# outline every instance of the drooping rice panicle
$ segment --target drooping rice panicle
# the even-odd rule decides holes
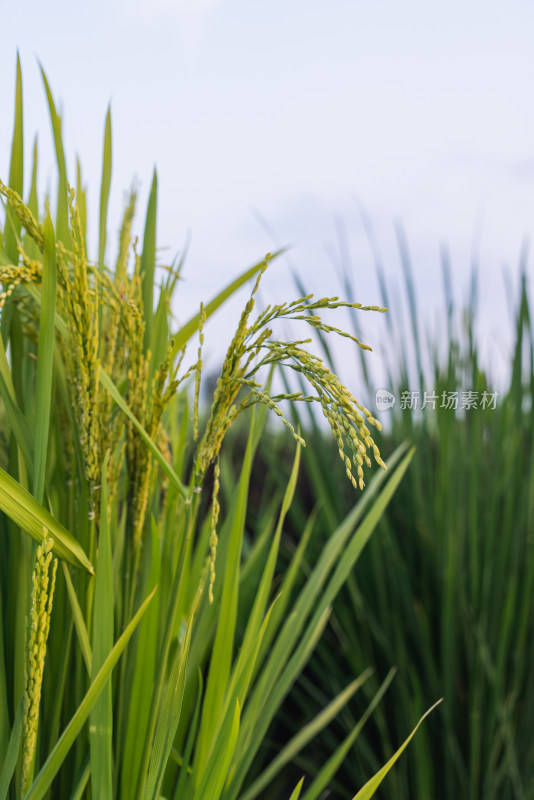
[[[258,275],[250,297],[242,313],[239,325],[225,357],[215,393],[210,416],[195,457],[195,483],[200,486],[209,465],[218,458],[225,435],[232,422],[246,409],[255,403],[262,403],[279,416],[300,444],[305,445],[305,441],[285,417],[278,403],[283,400],[293,400],[299,402],[319,402],[333,434],[348,478],[354,487],[364,489],[363,463],[370,466],[370,459],[366,452],[371,449],[376,462],[385,469],[385,465],[365,423],[380,429],[380,424],[318,357],[301,346],[311,341],[282,342],[272,338],[272,324],[280,319],[292,319],[305,322],[318,331],[347,337],[364,350],[372,349],[357,338],[336,327],[325,324],[315,312],[326,309],[351,308],[385,311],[385,308],[343,302],[334,297],[315,300],[311,294],[291,302],[268,307],[249,325],[256,292],[270,259],[268,254]],[[288,367],[300,373],[316,392],[315,396],[304,396],[300,393],[279,394],[275,399],[262,390],[256,376],[263,367],[280,367]],[[214,576],[214,565],[216,546],[210,545],[210,575]],[[241,389],[249,390],[243,400],[237,401]],[[354,462],[358,479],[353,476],[352,467]]]

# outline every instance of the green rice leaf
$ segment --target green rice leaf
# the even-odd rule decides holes
[[[105,125],[103,162],[101,188],[100,205],[98,266],[101,272],[104,267],[107,231],[107,217],[108,205],[111,181],[112,163],[111,121],[111,110],[108,106]]]
[[[192,772],[190,766],[191,757],[198,729],[198,724],[203,692],[203,682],[201,669],[199,667],[197,671],[198,677],[198,690],[192,720],[190,724],[178,782],[176,788],[174,795],[173,800],[180,800],[184,796],[185,786],[189,776]]]
[[[91,772],[90,761],[88,760],[83,770],[78,783],[72,795],[71,794],[70,800],[82,800],[86,788],[89,781],[90,776]]]
[[[109,450],[105,456],[102,468],[100,522],[93,611],[92,665],[91,676],[94,681],[113,646],[114,601],[112,555],[108,519],[108,500],[107,471],[109,456]],[[90,742],[91,784],[93,797],[112,797],[112,737],[113,723],[111,674],[106,685],[90,714],[89,738]]]
[[[11,373],[2,337],[0,337],[0,391],[4,404],[7,421],[11,429],[19,447],[25,462],[28,471],[33,474],[32,439],[32,433],[25,416],[17,404]]]
[[[279,550],[279,546],[285,519],[290,507],[295,491],[299,469],[301,448],[297,445],[293,466],[283,499],[277,526],[249,617],[245,633],[228,692],[228,697],[233,697],[235,693],[239,700],[240,707],[244,707],[246,697],[249,685],[255,666],[257,657],[263,642],[265,631],[269,629],[270,617],[280,598],[273,603],[264,619],[265,610],[270,593]]]
[[[17,55],[15,106],[15,118],[13,132],[9,178],[9,186],[22,196],[23,190],[23,111],[21,66],[18,52]],[[17,263],[19,258],[17,247],[21,228],[21,223],[8,207],[6,213],[6,222],[2,245],[8,258],[11,263]]]
[[[332,779],[339,768],[344,762],[355,741],[362,729],[365,723],[379,703],[390,684],[396,671],[393,667],[390,671],[369,705],[357,724],[337,749],[323,766],[314,779],[313,783],[304,795],[303,800],[316,800],[327,786]]]
[[[141,262],[141,269],[142,291],[145,327],[144,341],[145,351],[151,349],[152,336],[154,279],[156,258],[156,226],[157,204],[157,174],[155,169],[152,183],[147,210]]]
[[[30,192],[29,193],[27,204],[35,219],[39,219],[39,205],[37,185],[38,155],[37,135],[34,140],[33,151],[33,155]],[[40,251],[35,241],[29,236],[24,236],[24,246],[29,258],[40,259]]]
[[[202,779],[194,795],[194,800],[202,800],[206,798],[216,800],[220,798],[237,743],[239,731],[240,715],[239,701],[236,701],[233,716],[226,717],[228,721],[222,731],[216,746],[202,775]]]
[[[244,272],[236,279],[229,284],[208,303],[204,307],[204,312],[207,319],[230,297],[242,286],[259,272],[265,264],[265,259],[264,259]],[[175,355],[181,351],[198,329],[201,317],[200,312],[191,317],[189,321],[182,326],[173,337],[173,354]],[[270,262],[285,251],[281,249],[270,256]]]
[[[162,701],[154,738],[153,751],[146,784],[143,795],[144,800],[158,800],[160,789],[164,778],[165,770],[179,723],[185,683],[187,659],[189,652],[193,622],[203,590],[202,583],[198,589],[189,617],[184,638],[174,661]]]
[[[67,175],[61,128],[61,118],[57,112],[51,90],[46,75],[41,65],[41,73],[47,98],[54,142],[58,172],[58,188],[56,222],[56,236],[58,240],[63,242],[66,247],[70,247],[70,235],[68,221]]]
[[[54,553],[59,557],[76,566],[83,566],[90,574],[94,572],[92,565],[80,545],[61,523],[57,520],[19,483],[0,467],[0,509],[22,529],[28,533],[38,542],[43,541],[43,531],[47,532],[54,540]]]
[[[219,615],[214,644],[212,648],[210,666],[203,707],[201,727],[197,743],[194,770],[195,774],[203,774],[211,747],[213,732],[217,730],[230,675],[235,632],[238,600],[240,557],[246,512],[255,436],[253,417],[250,429],[235,501],[229,521],[228,542],[225,561],[219,571],[224,574]]]
[[[48,446],[53,370],[54,339],[55,335],[56,276],[55,236],[51,216],[47,214],[44,224],[44,246],[39,341],[36,378],[36,406],[33,495],[40,504],[43,500]]]
[[[86,625],[72,581],[67,564],[62,561],[63,572],[65,580],[75,628],[88,675],[90,676],[92,671],[92,652]]]
[[[171,465],[167,462],[154,442],[132,412],[108,374],[101,368],[99,372],[99,378],[101,383],[108,392],[114,401],[133,424],[155,459],[163,470],[172,483],[184,499],[188,499],[191,495],[190,490],[186,488],[177,475]]]
[[[398,759],[413,737],[424,720],[442,701],[439,700],[422,716],[417,724],[410,734],[401,746],[376,775],[371,778],[354,797],[353,800],[369,800],[374,794],[384,778]]]
[[[303,727],[299,731],[246,791],[240,795],[240,800],[254,800],[258,795],[272,780],[286,764],[293,760],[304,747],[327,725],[336,718],[342,709],[354,694],[363,684],[371,674],[371,669],[367,671],[353,681],[310,722]]]
[[[8,746],[3,758],[2,767],[0,774],[0,800],[6,800],[7,795],[12,777],[15,771],[21,741],[23,722],[23,701],[22,697],[18,704]]]
[[[0,596],[0,753],[6,753],[10,736],[10,715],[8,701],[8,690],[6,670],[7,663],[6,654],[6,649],[4,643],[5,629],[3,603],[1,593]]]
[[[331,604],[353,568],[360,553],[371,535],[404,474],[413,455],[413,449],[406,455],[406,446],[401,446],[390,460],[389,476],[383,472],[375,475],[356,507],[329,539],[314,570],[308,579],[270,652],[267,662],[255,684],[251,699],[244,714],[239,748],[240,762],[232,782],[232,790],[225,794],[225,800],[234,800],[271,721],[278,708],[310,656],[317,642],[317,632],[325,622]],[[325,589],[322,588],[332,568],[333,573]],[[361,524],[356,526],[363,515],[365,516]],[[311,612],[312,616],[306,625]]]
[[[40,800],[44,797],[76,738],[81,730],[91,711],[108,681],[110,675],[148,606],[154,596],[156,590],[154,590],[143,603],[115,644],[90,686],[86,694],[56,745],[37,776],[24,800]]]
[[[290,800],[298,800],[300,796],[301,790],[304,782],[304,778],[303,776],[293,791],[289,799]]]
[[[156,667],[160,611],[160,596],[157,596],[140,624],[137,637],[134,672],[129,701],[128,719],[122,767],[123,774],[128,775],[128,781],[122,783],[122,798],[131,797],[131,788],[137,786],[143,752],[146,746],[150,747],[153,742],[146,742],[147,730],[150,713],[150,704],[146,702],[147,688],[153,686]],[[158,527],[152,518],[151,535],[152,544],[148,588],[149,592],[160,583],[161,571],[161,558]]]

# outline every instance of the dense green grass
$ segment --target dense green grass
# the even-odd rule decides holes
[[[250,800],[271,789],[285,765],[349,705],[370,677],[367,670],[352,673],[336,694],[325,682],[325,705],[287,745],[266,758],[265,736],[325,631],[334,604],[408,467],[413,454],[404,444],[388,457],[389,471],[375,474],[356,508],[336,525],[310,562],[307,553],[313,523],[304,522],[291,560],[280,570],[279,548],[297,479],[303,439],[290,425],[292,471],[282,490],[273,492],[251,548],[245,535],[251,473],[268,411],[282,414],[269,388],[272,367],[284,362],[309,384],[311,395],[289,399],[321,405],[344,457],[337,467],[340,482],[346,470],[352,492],[372,454],[382,464],[368,428],[374,421],[330,371],[298,343],[278,341],[273,331],[280,319],[294,318],[326,333],[319,314],[342,305],[335,300],[303,298],[253,314],[255,293],[269,257],[246,271],[176,330],[171,311],[181,265],[156,265],[157,177],[149,194],[142,246],[131,246],[136,197],[132,193],[125,210],[114,268],[106,263],[107,211],[112,169],[111,117],[106,118],[100,202],[98,259],[93,263],[86,251],[86,193],[79,163],[75,190],[69,186],[59,113],[43,72],[57,162],[57,197],[40,197],[36,147],[27,201],[24,197],[22,77],[18,65],[14,134],[8,185],[0,182],[5,211],[0,238],[1,319],[0,324],[0,621],[0,798],[90,798],[216,800]],[[204,326],[226,298],[250,279],[256,281],[230,344],[207,416],[199,424],[198,404]],[[328,753],[312,784],[297,779],[281,796],[313,800],[329,785],[361,730],[356,723],[344,744]],[[385,768],[353,784],[357,800],[371,796],[400,753],[416,717],[409,714],[402,734],[385,756]],[[232,473],[226,466],[223,439],[237,419],[247,426],[244,451]],[[370,700],[374,709],[382,690]]]
[[[511,342],[508,375],[495,387],[487,379],[494,364],[483,363],[477,338],[477,278],[473,277],[469,302],[464,309],[453,301],[447,267],[444,261],[445,343],[422,333],[407,250],[401,237],[410,328],[398,322],[400,309],[391,310],[389,342],[382,342],[382,352],[390,354],[387,385],[398,401],[379,440],[382,453],[407,440],[417,446],[414,461],[376,533],[335,603],[330,626],[291,698],[291,714],[285,717],[289,730],[302,723],[327,695],[341,687],[346,676],[371,664],[377,671],[362,690],[360,711],[392,666],[398,670],[393,684],[338,774],[336,786],[340,797],[350,797],[350,787],[377,766],[405,728],[406,720],[424,710],[437,696],[445,699],[378,794],[389,800],[457,800],[521,800],[534,797],[534,681],[531,666],[534,656],[534,342],[524,262],[520,267],[519,289],[512,303],[513,330],[502,338]],[[354,498],[340,487],[332,471],[337,453],[311,416],[301,415],[300,422],[309,444],[290,518],[296,531],[317,502],[321,508],[310,546],[310,553],[321,547],[329,532],[351,508]],[[312,772],[356,721],[354,706],[340,714],[341,728],[324,731],[299,766]],[[402,391],[423,393],[434,389],[441,400],[421,412],[399,409]],[[454,411],[441,406],[442,392],[458,392],[460,408],[463,391],[477,391],[478,409]],[[262,453],[268,463],[280,463],[285,444],[274,441]],[[481,407],[482,394],[500,389],[495,409]],[[276,736],[291,735],[282,725]],[[350,297],[350,275],[344,285]]]

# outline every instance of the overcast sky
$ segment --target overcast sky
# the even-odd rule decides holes
[[[241,270],[260,259],[274,244],[258,218],[264,218],[279,244],[292,244],[291,258],[310,290],[322,295],[341,292],[329,250],[336,246],[336,225],[345,229],[360,301],[379,301],[368,244],[359,218],[357,203],[363,203],[375,228],[395,299],[401,276],[393,233],[395,220],[402,220],[409,241],[422,303],[431,314],[442,302],[438,249],[444,241],[449,245],[458,297],[464,296],[474,230],[481,223],[482,310],[489,349],[494,332],[507,325],[501,270],[504,263],[515,269],[522,241],[534,228],[534,105],[532,98],[534,11],[533,0],[402,0],[157,0],[94,0],[90,3],[0,1],[0,109],[0,174],[6,179],[12,130],[16,53],[19,48],[23,70],[27,153],[38,130],[41,157],[40,188],[50,187],[53,175],[50,131],[37,62],[41,60],[64,115],[64,133],[70,172],[79,153],[89,191],[89,222],[94,254],[104,118],[111,101],[114,146],[109,253],[113,254],[124,193],[136,176],[140,189],[140,216],[144,215],[153,166],[157,166],[160,189],[158,239],[164,261],[181,249],[189,231],[192,237],[178,314],[183,318]],[[269,300],[285,296],[288,263],[274,264],[263,293]],[[371,337],[381,333],[371,325]]]

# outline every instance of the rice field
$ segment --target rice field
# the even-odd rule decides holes
[[[484,359],[477,327],[478,277],[474,271],[465,305],[452,296],[448,260],[443,261],[443,318],[447,333],[444,343],[422,327],[411,264],[403,247],[404,309],[392,308],[388,320],[389,339],[383,347],[388,390],[396,403],[379,416],[389,422],[377,439],[384,458],[404,441],[416,446],[413,461],[360,560],[333,605],[332,619],[306,670],[291,696],[291,715],[279,723],[277,737],[304,721],[353,672],[371,666],[376,670],[353,705],[340,714],[337,728],[326,729],[294,768],[315,771],[327,752],[349,732],[391,668],[397,669],[394,680],[336,777],[333,796],[350,797],[350,785],[361,781],[367,771],[377,769],[410,718],[418,715],[440,696],[444,699],[376,795],[385,799],[450,800],[454,798],[516,800],[534,797],[533,727],[534,687],[530,665],[534,656],[534,492],[534,346],[527,264],[523,256],[510,300],[511,330],[505,331],[505,309],[500,327],[509,346],[509,369],[498,385],[489,379],[495,365]],[[309,552],[316,553],[355,501],[333,475],[336,453],[313,415],[293,415],[307,437],[299,486],[289,519],[293,538],[313,508],[318,510]],[[268,465],[281,463],[288,453],[281,439],[275,439],[262,453]],[[387,283],[377,262],[383,304],[388,306]],[[361,370],[371,398],[377,387],[369,373]],[[355,273],[348,267],[344,283],[349,298]]]
[[[107,264],[106,251],[113,227],[107,217],[113,157],[110,112],[104,124],[102,174],[89,184],[100,194],[98,251],[93,258],[87,249],[87,190],[81,165],[70,175],[61,134],[62,122],[47,76],[42,72],[56,157],[57,185],[52,196],[40,194],[38,147],[25,165],[22,74],[17,63],[12,154],[8,175],[0,184],[3,207],[0,242],[0,542],[0,798],[120,798],[124,800],[249,800],[270,794],[291,800],[323,797],[359,746],[363,722],[379,708],[391,675],[369,692],[372,662],[345,675],[342,687],[321,683],[322,706],[273,750],[268,733],[286,720],[290,696],[327,640],[336,603],[359,570],[358,561],[415,458],[409,443],[388,450],[387,471],[378,446],[379,423],[325,363],[305,347],[310,330],[329,337],[348,336],[365,358],[365,346],[358,336],[327,325],[322,312],[346,309],[379,313],[383,308],[306,295],[258,311],[255,307],[259,280],[276,254],[268,254],[188,314],[180,327],[173,321],[183,257],[168,265],[156,263],[157,174],[147,199],[142,242],[131,234],[140,201],[132,190],[124,207],[115,264]],[[306,435],[281,408],[316,406],[325,416],[335,443],[337,478],[360,500],[317,542],[312,510],[300,527],[291,559],[281,552],[292,511]],[[275,486],[253,537],[247,523],[255,459],[262,449],[268,415],[281,419],[293,466],[281,491]],[[200,408],[203,345],[212,315],[245,283],[251,290],[229,346],[208,408]],[[419,709],[410,708],[397,733],[376,749],[372,768],[350,777],[353,800],[371,798],[404,751],[421,739],[415,733],[438,696]],[[356,696],[366,697],[362,715],[311,773],[304,769],[289,786],[284,771],[348,709],[357,714]],[[283,364],[302,380],[303,392],[272,393],[272,376]],[[243,451],[232,472],[227,467],[227,434],[245,428]],[[287,318],[300,324],[304,338],[284,342],[277,331]]]

